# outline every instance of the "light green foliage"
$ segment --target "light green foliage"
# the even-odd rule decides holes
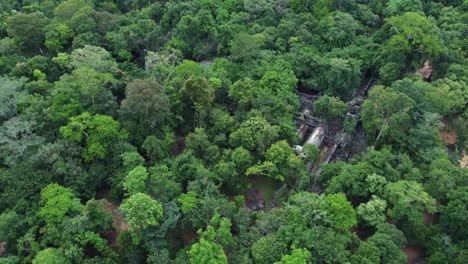
[[[206,78],[193,76],[185,81],[182,91],[188,98],[193,104],[203,106],[201,107],[206,107],[210,106],[214,99],[214,90]]]
[[[45,81],[46,79],[46,74],[41,71],[42,70],[36,69],[33,71],[33,75],[36,79],[37,78],[38,81]]]
[[[327,120],[338,119],[343,118],[345,113],[346,113],[347,105],[338,98],[336,98],[328,96],[321,96],[320,98],[315,101],[314,102],[314,114],[315,114],[319,117],[323,118]]]
[[[326,205],[323,196],[318,195],[314,193],[304,192],[299,192],[299,193],[292,195],[285,206],[287,214],[285,216],[288,223],[293,224],[299,224],[303,226],[316,225],[329,225],[331,221],[329,219],[327,212],[325,211]]]
[[[63,24],[57,24],[51,23],[46,27],[44,28],[45,36],[45,42],[44,44],[46,48],[56,53],[57,53],[63,50],[64,46],[68,43],[73,36],[73,32],[72,31],[67,25]]]
[[[439,114],[443,115],[447,114],[450,110],[450,98],[449,91],[447,87],[435,87],[429,83],[425,82],[421,80],[415,80],[407,78],[395,82],[391,85],[391,89],[397,92],[403,93],[410,97],[416,102],[416,106],[420,111],[425,112],[439,113]]]
[[[38,214],[42,218],[49,224],[57,224],[61,222],[64,216],[70,213],[79,209],[80,205],[79,200],[75,198],[71,190],[55,183],[50,184],[41,191],[41,195],[40,202],[41,208]]]
[[[238,195],[234,197],[234,202],[236,205],[236,206],[240,208],[241,207],[245,206],[245,196],[241,195]]]
[[[309,263],[311,257],[311,253],[306,249],[294,249],[290,255],[284,255],[279,262],[275,262],[275,264],[305,264]]]
[[[323,181],[327,187],[326,192],[331,193],[345,192],[348,197],[366,197],[370,198],[371,194],[381,195],[387,182],[397,181],[401,177],[400,173],[406,175],[410,178],[413,177],[420,177],[419,172],[408,160],[394,155],[389,149],[385,148],[378,151],[372,150],[368,150],[362,153],[360,157],[355,159],[353,162],[345,164],[343,163],[337,163],[324,166],[324,169],[321,176]]]
[[[276,126],[272,126],[262,117],[252,117],[240,125],[239,128],[230,135],[230,144],[236,147],[240,146],[248,150],[252,151],[256,150],[261,153],[267,149],[278,136],[278,129]]]
[[[434,88],[434,92],[429,94],[428,95],[432,104],[438,105],[440,101],[444,102],[443,107],[436,111],[442,115],[447,114],[447,110],[450,113],[459,113],[463,111],[464,107],[468,101],[468,85],[463,81],[455,81],[448,79],[440,79],[433,83]]]
[[[250,152],[244,148],[242,147],[238,147],[231,152],[231,159],[235,164],[237,171],[242,174],[246,171],[248,167],[252,164],[253,158]]]
[[[265,118],[273,124],[280,126],[282,133],[286,136],[285,126],[289,125],[285,120],[291,119],[299,108],[299,102],[297,94],[295,94],[296,85],[298,81],[294,73],[291,63],[281,59],[276,61],[270,66],[266,70],[257,86],[254,87],[253,94],[255,98],[252,103],[254,108],[259,110]]]
[[[159,78],[156,79],[161,80],[166,80],[174,73],[176,65],[181,62],[182,55],[179,50],[173,49],[168,48],[160,52],[156,52],[148,51],[145,57],[145,70],[150,71],[153,73],[156,73]],[[162,82],[163,84],[166,82]]]
[[[180,208],[183,214],[186,214],[193,210],[197,207],[198,200],[196,196],[196,193],[192,191],[190,191],[180,196],[177,201],[180,203]]]
[[[230,43],[230,49],[231,55],[234,59],[238,61],[247,62],[254,58],[259,52],[260,44],[256,37],[244,32],[240,32],[242,33],[237,34]]]
[[[214,89],[215,90],[217,90],[221,88],[222,86],[222,80],[218,79],[219,78],[211,77],[213,78],[209,78],[209,80],[208,80],[210,84]]]
[[[122,166],[126,173],[130,172],[130,171],[136,167],[140,166],[140,167],[144,165],[145,159],[136,151],[128,151],[130,152],[125,152],[120,155],[120,157],[122,161]]]
[[[77,11],[81,8],[86,5],[87,0],[66,0],[68,1],[64,1],[57,6],[54,11],[54,15],[57,21],[64,22],[70,20]]]
[[[148,177],[147,169],[145,167],[141,166],[137,166],[129,172],[125,179],[124,178],[123,186],[130,196],[137,193],[141,193],[145,192],[146,186],[146,181]]]
[[[157,226],[160,222],[163,215],[163,208],[160,203],[149,196],[145,194],[141,193],[137,193],[132,195],[123,202],[120,208],[129,224],[131,229],[138,230],[150,227]]]
[[[226,255],[225,255],[222,247],[214,242],[208,241],[202,237],[199,242],[194,244],[191,248],[189,252],[190,256],[190,263],[195,264],[201,263],[224,264],[228,263]]]
[[[267,88],[279,95],[286,98],[289,96],[287,93],[293,91],[296,86],[297,80],[292,69],[290,62],[283,60],[279,60],[269,67],[260,80],[259,85],[263,88]]]
[[[364,162],[360,162],[354,165],[349,165],[347,164],[338,169],[340,171],[333,171],[329,176],[328,173],[324,173],[325,178],[330,178],[330,180],[327,184],[327,188],[326,191],[330,193],[335,193],[344,190],[349,197],[360,196],[366,196],[369,192],[368,187],[362,182],[366,182],[367,177],[365,176],[371,173],[371,168]]]
[[[381,82],[385,85],[389,85],[394,81],[398,79],[401,73],[403,65],[393,62],[389,62],[379,68],[379,76],[381,80]]]
[[[366,176],[365,182],[370,193],[382,194],[383,189],[387,182],[386,178],[375,173],[373,173]]]
[[[385,222],[386,218],[385,212],[387,205],[386,201],[381,199],[376,196],[372,196],[371,200],[366,203],[360,204],[356,209],[357,214],[359,219],[366,225],[375,226]]]
[[[319,24],[318,29],[322,38],[329,44],[339,47],[345,47],[353,43],[360,30],[362,26],[353,17],[353,16],[347,13],[336,11],[322,19]],[[338,62],[336,58],[331,58],[330,63],[334,64]]]
[[[215,241],[224,247],[230,247],[234,245],[234,240],[230,230],[231,228],[231,219],[221,216],[217,210],[215,210],[213,215],[208,226],[205,231],[198,230],[199,235],[209,241]]]
[[[350,258],[352,264],[370,264],[379,263],[380,261],[380,251],[378,247],[373,243],[371,242],[361,241],[358,248],[355,253],[351,256],[351,260]]]
[[[116,108],[115,98],[112,93],[118,82],[110,73],[100,73],[93,69],[88,67],[82,67],[75,70],[70,74],[64,75],[55,84],[50,97],[51,104],[47,112],[52,121],[62,124],[70,118],[80,114],[86,110],[91,113],[108,113],[112,114]]]
[[[125,139],[128,135],[122,130],[121,130],[119,122],[112,119],[112,117],[101,115],[95,115],[93,116],[87,112],[86,112],[78,116],[71,118],[67,126],[60,127],[60,132],[64,138],[81,143],[84,143],[85,147],[83,154],[83,158],[88,161],[98,158],[103,158],[107,155],[109,146],[117,141]]]
[[[357,224],[356,213],[350,202],[347,200],[345,195],[341,193],[337,194],[331,194],[325,196],[326,205],[324,209],[328,214],[335,228],[341,231],[345,231]]]
[[[297,13],[303,13],[313,11],[314,14],[319,18],[326,16],[329,12],[331,5],[332,1],[328,0],[320,0],[316,1],[308,0],[291,0],[291,8]]]
[[[70,61],[69,68],[76,69],[84,67],[89,67],[100,73],[104,73],[117,74],[119,70],[118,65],[115,60],[112,56],[105,48],[88,45],[86,45],[82,48],[76,49],[71,53],[70,57]]]
[[[281,218],[283,222],[279,228],[276,237],[287,243],[290,243],[297,248],[307,248],[315,259],[320,259],[326,262],[332,262],[336,260],[340,262],[345,262],[348,258],[350,252],[346,249],[349,242],[349,237],[346,231],[338,231],[334,229],[336,223],[331,218],[337,219],[335,212],[331,212],[331,216],[326,210],[329,204],[325,200],[325,196],[307,192],[300,192],[290,197],[286,210]],[[274,218],[274,222],[278,221]],[[283,255],[287,254],[284,251]]]
[[[395,16],[404,14],[406,12],[410,12],[423,13],[423,8],[422,4],[420,0],[389,0],[387,4],[385,11],[389,17],[391,16]]]
[[[224,146],[228,143],[226,141],[228,136],[233,130],[236,124],[234,117],[230,115],[230,114],[226,109],[215,107],[213,107],[210,111],[209,115],[206,129],[207,133],[214,136],[213,141],[215,143],[217,143]]]
[[[278,125],[280,129],[279,131],[282,137],[290,137],[294,130],[293,124],[288,121],[292,119],[293,115],[299,110],[299,103],[298,96],[294,92],[298,80],[294,74],[291,63],[285,60],[279,59],[272,64],[267,66],[259,82],[248,78],[236,81],[229,89],[229,97],[233,99],[236,103],[239,111],[247,111],[254,109],[267,119],[267,121],[274,125]]]
[[[400,16],[391,17],[386,20],[388,30],[391,36],[383,47],[382,52],[383,57],[389,62],[392,61],[396,63],[405,63],[407,58],[411,58],[416,61],[414,58],[430,59],[435,59],[439,57],[443,48],[439,30],[433,21],[420,14],[413,12],[407,12]]]
[[[58,249],[52,248],[46,248],[38,253],[36,257],[33,259],[32,263],[35,264],[63,264],[72,263],[64,256],[63,252],[59,251]]]
[[[430,165],[426,178],[424,185],[425,189],[428,193],[439,201],[446,201],[447,193],[448,190],[452,190],[459,186],[463,186],[468,179],[468,171],[459,168],[455,166],[447,159],[435,159]]]
[[[267,176],[281,181],[285,181],[287,179],[296,179],[300,177],[305,174],[303,163],[297,154],[293,150],[286,141],[280,141],[273,144],[265,153],[265,161],[262,163],[249,168],[246,173],[247,175],[256,174],[266,175]]]
[[[184,79],[188,79],[192,76],[199,76],[203,74],[204,69],[202,65],[194,61],[188,60],[183,60],[183,62],[175,67],[175,71],[176,75]]]
[[[384,197],[388,201],[389,205],[388,215],[394,219],[399,220],[404,216],[408,217],[409,221],[414,224],[422,224],[423,218],[423,212],[426,211],[432,213],[436,212],[436,203],[435,199],[425,192],[421,185],[414,181],[399,181],[397,182],[387,184]]]
[[[263,264],[274,263],[282,258],[287,252],[287,245],[282,241],[272,236],[265,236],[267,237],[262,237],[253,243],[251,250],[253,258],[255,261],[255,263]]]
[[[390,90],[380,86],[377,86],[372,89],[369,94],[369,98],[364,103],[361,115],[364,128],[370,140],[377,144],[381,138],[391,141],[392,140],[397,140],[403,137],[408,128],[412,109],[415,105],[414,101],[406,95],[401,93]]]
[[[205,231],[199,230],[198,233],[200,236],[200,241],[192,245],[192,246],[189,252],[190,258],[190,262],[194,264],[201,263],[211,263],[215,264],[222,263],[228,263],[226,256],[224,253],[223,247],[229,247],[233,246],[234,242],[230,229],[231,227],[231,221],[227,218],[221,217],[216,210],[208,226]]]
[[[62,68],[64,69],[67,68],[70,62],[70,58],[69,54],[63,53],[58,53],[57,56],[52,58],[52,62],[56,63],[58,65]]]
[[[254,101],[255,95],[254,86],[256,85],[255,81],[252,80],[248,78],[244,78],[246,79],[236,81],[230,88],[229,91],[229,97],[233,99],[238,105],[239,110],[245,110],[249,108],[252,103],[253,99]]]
[[[87,0],[67,0],[69,1],[64,1],[58,5],[54,11],[54,21],[59,23],[63,23],[70,27],[74,32],[79,33],[83,33],[95,30],[96,28],[96,21],[94,16],[96,12],[93,8],[92,2]]]
[[[422,249],[426,263],[465,263],[468,237],[466,208],[468,175],[462,160],[468,137],[467,0],[104,0],[0,0],[0,248],[0,264],[96,263],[201,264],[219,263],[264,264],[346,263],[353,264],[399,264],[407,262],[406,249]],[[306,144],[296,135],[306,109],[327,128],[323,148]],[[345,135],[328,164],[319,164],[324,155]],[[300,156],[290,146],[304,145]],[[312,164],[315,169],[305,171]]]
[[[4,257],[0,258],[0,264],[15,264],[19,263],[19,257],[15,256],[7,256],[9,257]]]

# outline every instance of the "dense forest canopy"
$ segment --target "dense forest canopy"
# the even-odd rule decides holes
[[[137,263],[160,264],[173,263],[211,264],[394,263],[466,263],[468,256],[468,174],[466,153],[468,132],[468,0],[49,0],[0,0],[0,264]]]

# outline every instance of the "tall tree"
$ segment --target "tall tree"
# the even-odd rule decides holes
[[[71,190],[67,188],[54,183],[55,184],[50,184],[41,191],[41,197],[40,201],[41,207],[39,214],[47,223],[52,224],[56,224],[60,223],[65,215],[71,212],[76,211],[80,209],[80,205],[79,200],[75,198]]]
[[[108,153],[110,145],[127,138],[127,133],[120,128],[120,124],[111,117],[103,115],[91,115],[88,111],[78,116],[72,117],[67,125],[60,128],[60,132],[64,138],[80,143],[84,144],[85,148],[83,152],[83,157],[87,162],[98,158],[104,158]]]
[[[272,126],[262,117],[252,117],[240,125],[239,128],[230,135],[230,144],[236,147],[242,147],[248,150],[254,151],[255,150],[260,153],[266,150],[273,142],[278,136],[278,129],[276,126]]]
[[[6,22],[7,22],[7,29],[8,35],[14,39],[15,43],[26,51],[39,51],[42,46],[44,42],[44,36],[42,32],[44,28],[50,21],[41,13],[35,12],[37,13],[18,13],[9,17]]]
[[[414,101],[406,95],[401,93],[392,91],[381,86],[377,86],[372,89],[369,94],[369,98],[364,102],[363,109],[361,116],[365,131],[369,138],[376,145],[381,138],[391,141],[392,140],[398,140],[402,138],[409,127],[410,117],[410,113],[415,105]]]
[[[130,137],[138,142],[143,142],[148,135],[160,133],[162,131],[162,127],[166,125],[170,122],[170,118],[169,99],[164,92],[164,88],[157,82],[148,80],[135,80],[135,81],[128,83],[126,89],[126,96],[121,105],[121,117],[123,121],[123,126],[130,132]]]
[[[146,181],[148,177],[147,169],[142,166],[138,166],[136,167],[130,171],[124,180],[123,185],[125,190],[127,190],[128,194],[131,195],[138,193],[142,193],[145,192],[146,188]]]
[[[390,205],[389,208],[388,215],[397,221],[403,219],[405,215],[411,223],[415,225],[422,224],[423,220],[423,212],[434,213],[437,211],[435,199],[425,192],[421,184],[414,181],[397,181],[399,182],[389,183],[385,188],[385,192],[384,196]]]
[[[438,59],[443,50],[443,44],[439,30],[435,24],[434,21],[418,13],[412,12],[407,12],[400,16],[396,16],[386,19],[386,25],[382,28],[388,32],[385,44],[381,46],[381,58],[386,62],[393,62],[410,66],[415,69],[415,65],[419,65],[422,61],[427,59],[432,60]]]
[[[227,218],[221,217],[219,213],[216,210],[205,231],[199,230],[200,240],[198,243],[193,244],[189,252],[190,257],[190,261],[192,264],[203,263],[211,263],[215,264],[228,263],[226,255],[224,254],[223,247],[230,247],[234,245],[234,241],[230,230],[231,226],[231,221]]]
[[[128,222],[132,230],[138,231],[145,228],[156,226],[160,224],[163,213],[163,208],[160,203],[149,196],[143,193],[137,193],[132,195],[123,202],[120,208],[124,214],[125,218]]]
[[[333,226],[337,229],[342,231],[346,231],[357,223],[356,217],[356,213],[350,202],[347,200],[345,195],[341,193],[336,194],[331,194],[325,196],[326,205],[324,209],[328,213],[330,218],[333,222]]]
[[[71,261],[67,259],[61,251],[55,248],[46,248],[38,253],[36,257],[33,259],[32,263],[35,264],[65,264],[72,263]]]
[[[279,262],[275,262],[275,264],[306,264],[310,261],[311,257],[311,253],[306,249],[293,249],[292,253],[289,255],[284,255]]]

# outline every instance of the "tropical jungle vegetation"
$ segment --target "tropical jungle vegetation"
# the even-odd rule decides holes
[[[468,159],[466,155],[468,132],[468,0],[0,0],[0,264],[69,264],[76,263],[221,264],[384,263],[462,264],[468,260]]]

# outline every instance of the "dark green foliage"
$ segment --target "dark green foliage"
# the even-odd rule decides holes
[[[230,141],[231,145],[235,147],[242,147],[248,150],[252,151],[256,151],[260,153],[264,152],[273,142],[277,137],[277,127],[270,125],[264,118],[260,117],[252,117],[246,121],[241,124],[238,129],[231,134]]]
[[[6,30],[9,36],[14,39],[15,43],[20,47],[26,51],[38,51],[42,46],[44,39],[42,31],[47,24],[48,20],[42,13],[36,12],[28,14],[24,13],[18,13],[14,15],[8,17],[6,21],[7,26]]]
[[[331,120],[336,119],[343,118],[346,112],[347,107],[345,103],[336,98],[328,96],[322,96],[314,102],[314,114],[315,114],[319,117],[323,118],[327,120]]]
[[[262,263],[264,264],[269,263],[273,263],[280,260],[281,256],[287,252],[287,245],[283,242],[279,240],[272,236],[267,236],[261,238],[253,244],[251,249],[253,257],[256,263]]]
[[[447,205],[442,208],[441,213],[441,218],[440,222],[445,231],[453,237],[456,241],[465,239],[468,231],[467,227],[462,223],[466,223],[467,212],[466,206],[467,202],[467,191],[466,187],[460,187],[453,190],[450,190],[447,195],[448,200]]]
[[[426,263],[465,263],[468,250],[466,145],[468,139],[467,6],[462,0],[183,0],[22,0],[0,0],[0,263],[85,263],[115,263],[202,264],[207,263],[260,264],[349,263],[353,264],[406,263],[406,252],[423,252],[417,260]],[[305,143],[317,125],[325,131],[320,146]]]
[[[167,124],[170,120],[169,99],[164,93],[164,88],[158,83],[153,81],[137,80],[127,84],[126,91],[126,97],[121,104],[121,118],[124,120],[123,125],[130,133],[131,138],[137,142],[142,142],[147,136],[161,132],[161,127]]]

